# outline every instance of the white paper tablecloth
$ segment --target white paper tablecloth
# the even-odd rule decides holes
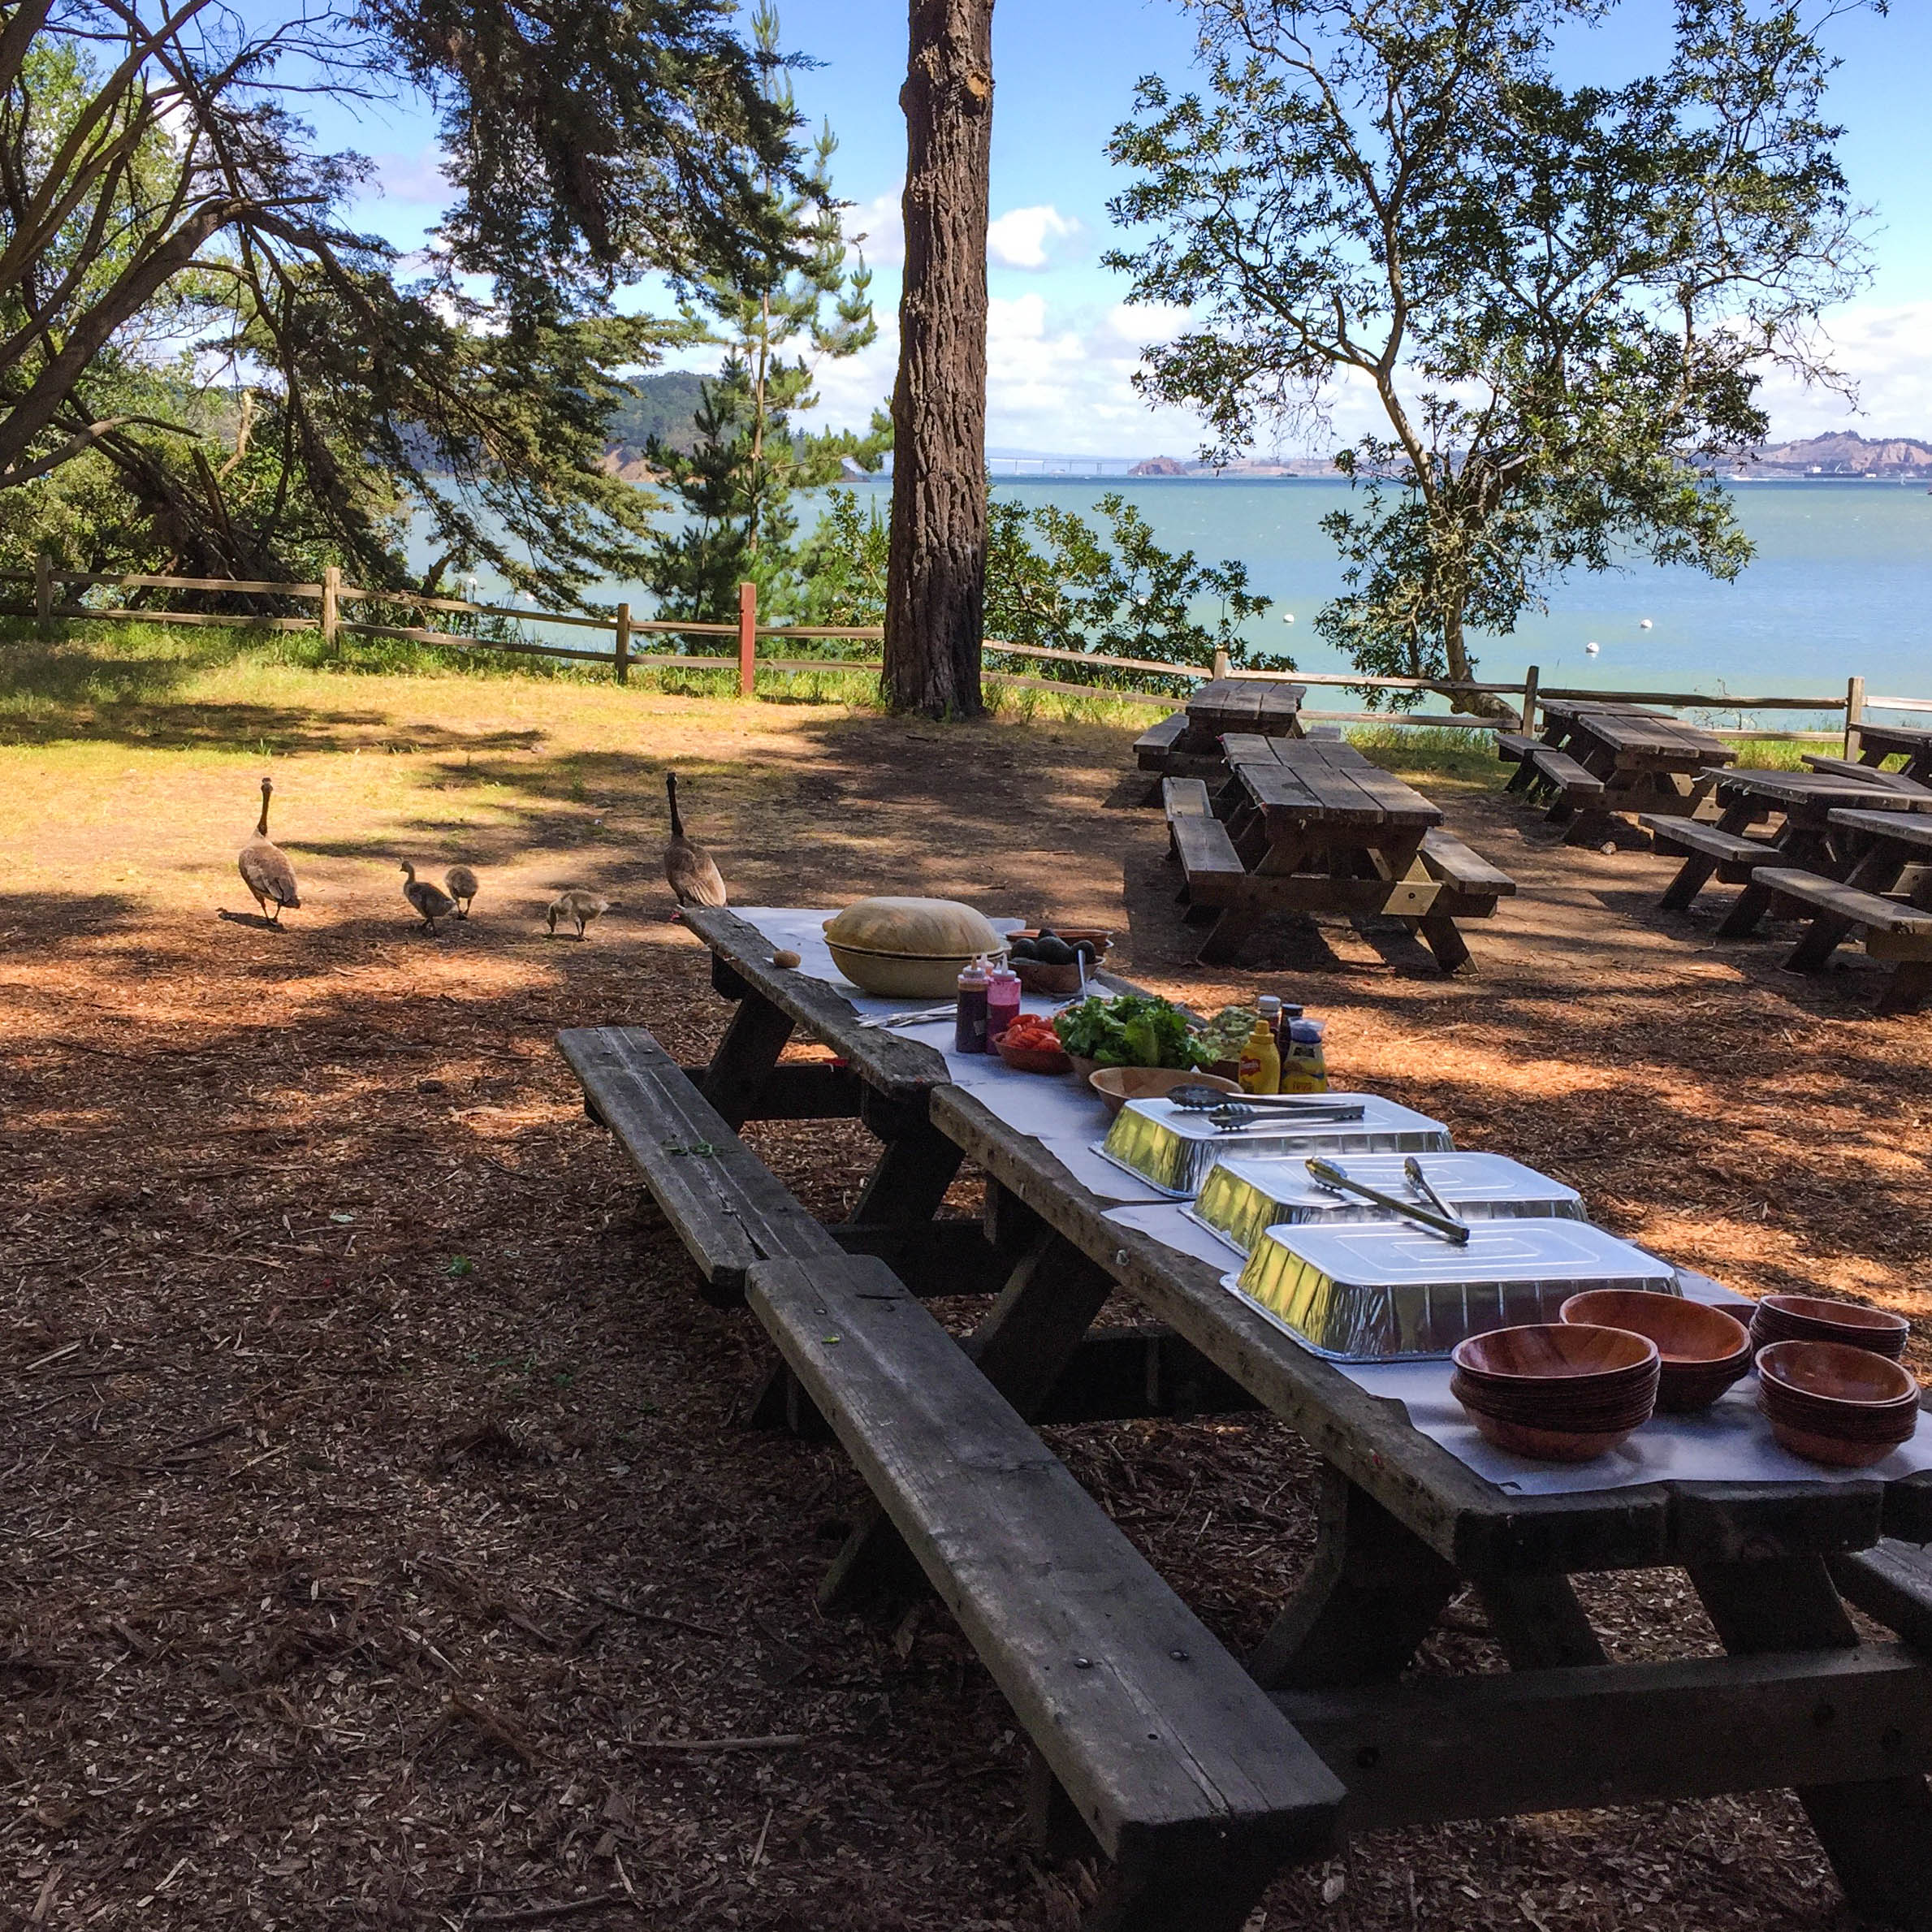
[[[1502,1489],[1524,1495],[1580,1493],[1659,1481],[1841,1481],[1856,1476],[1893,1479],[1932,1467],[1932,1418],[1921,1415],[1916,1437],[1869,1472],[1831,1471],[1791,1455],[1777,1444],[1757,1407],[1755,1377],[1746,1377],[1707,1411],[1685,1416],[1658,1416],[1610,1454],[1582,1466],[1541,1463],[1515,1456],[1483,1441],[1449,1390],[1450,1364],[1437,1362],[1332,1364],[1366,1390],[1402,1401],[1414,1426]],[[1107,1125],[1101,1104],[1074,1083],[1014,1073],[993,1055],[962,1055],[953,1051],[953,1023],[950,1019],[895,1030],[942,1052],[951,1078],[1013,1129],[1039,1140],[1096,1195],[1117,1204],[1108,1217],[1232,1273],[1240,1258],[1174,1204],[1093,1152]],[[824,943],[822,927],[832,911],[756,908],[734,910],[777,945],[801,953],[801,971],[829,982],[865,1016],[926,1008],[936,1001],[880,999],[865,993],[840,975]],[[1691,1298],[1742,1309],[1750,1305],[1709,1277],[1680,1268],[1680,1285]],[[1243,1297],[1297,1348],[1304,1345],[1269,1312]],[[1050,1014],[1065,1002],[1027,996],[1022,1009]]]

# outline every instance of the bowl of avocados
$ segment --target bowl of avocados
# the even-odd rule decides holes
[[[1041,995],[1061,996],[1078,993],[1083,984],[1083,966],[1087,979],[1091,979],[1104,961],[1111,944],[1112,934],[1100,929],[1044,927],[1037,929],[1022,929],[1008,936],[1009,963],[1027,992]]]

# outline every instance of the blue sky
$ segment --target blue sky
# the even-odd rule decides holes
[[[1109,132],[1129,111],[1135,79],[1151,71],[1181,81],[1191,69],[1191,38],[1175,0],[1004,0],[996,11],[992,229],[990,239],[989,441],[996,447],[1109,455],[1190,454],[1199,436],[1190,416],[1148,410],[1130,387],[1139,348],[1173,320],[1124,305],[1125,283],[1099,264],[1110,236],[1105,203],[1121,184],[1104,153]],[[1848,129],[1840,149],[1858,198],[1876,210],[1876,282],[1830,321],[1839,361],[1859,381],[1863,413],[1854,417],[1837,398],[1779,384],[1766,390],[1776,434],[1796,436],[1833,427],[1932,436],[1932,197],[1925,193],[1925,77],[1932,71],[1932,7],[1924,0],[1897,0],[1889,18],[1859,14],[1835,23],[1827,37],[1841,59],[1830,110]],[[784,39],[824,64],[796,81],[802,109],[829,119],[841,142],[834,179],[871,240],[882,339],[871,352],[821,373],[824,419],[858,426],[889,388],[895,354],[893,315],[898,292],[897,197],[904,166],[904,130],[897,102],[905,59],[905,7],[880,0],[783,0]],[[360,210],[362,221],[404,246],[414,245],[434,219],[440,192],[432,126],[424,115],[391,106],[379,120],[326,117],[326,136],[377,158],[381,191]],[[1561,54],[1570,78],[1613,82],[1655,67],[1667,45],[1668,0],[1623,0],[1607,27],[1568,37]]]

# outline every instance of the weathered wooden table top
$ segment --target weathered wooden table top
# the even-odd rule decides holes
[[[1932,799],[1827,772],[1732,768],[1708,770],[1704,775],[1714,780],[1720,800],[1761,798],[1788,806],[1813,809],[1846,806],[1872,810],[1905,811],[1932,809]]]
[[[1412,786],[1367,761],[1338,763],[1327,757],[1311,756],[1286,762],[1278,757],[1269,763],[1238,761],[1234,768],[1241,785],[1271,825],[1289,830],[1316,828],[1329,831],[1420,832],[1441,823],[1444,814]]]
[[[1186,707],[1191,727],[1213,737],[1227,732],[1262,731],[1272,735],[1292,732],[1306,687],[1277,681],[1233,677],[1214,680],[1198,688]]]

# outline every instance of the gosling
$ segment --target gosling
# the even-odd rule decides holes
[[[444,886],[456,905],[456,916],[460,919],[468,919],[470,904],[479,888],[476,872],[467,865],[456,865],[450,868],[444,875]]]
[[[434,936],[436,932],[435,920],[456,912],[456,901],[434,883],[417,880],[413,863],[403,860],[399,868],[406,876],[403,889],[404,896],[422,918],[426,930]]]
[[[577,927],[575,936],[580,941],[585,937],[587,927],[611,909],[610,901],[581,888],[564,891],[547,906],[546,914],[550,936],[554,937],[560,920],[574,920]]]

